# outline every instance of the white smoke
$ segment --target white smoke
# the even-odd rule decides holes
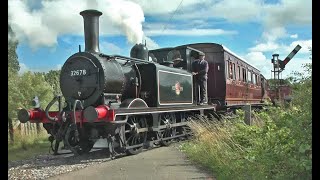
[[[144,36],[143,40],[145,41],[146,45],[146,46],[148,49],[149,50],[157,49],[161,47],[155,42],[155,41],[150,38],[146,36]]]
[[[106,24],[102,27],[109,27],[111,22],[111,24],[117,26],[125,33],[127,37],[129,42],[134,43],[141,43],[143,35],[142,24],[145,20],[143,11],[139,5],[133,2],[124,0],[106,0],[102,1],[98,1],[97,0],[99,9],[103,12],[105,17],[107,17],[107,18],[104,22],[102,16],[102,23]]]
[[[129,42],[133,44],[142,42],[143,33],[142,28],[142,24],[145,20],[143,11],[139,5],[133,2],[125,0],[55,0],[43,0],[38,2],[22,0],[9,0],[8,5],[8,11],[9,23],[16,35],[16,38],[22,41],[26,41],[34,48],[44,46],[51,47],[57,45],[57,37],[61,35],[83,35],[83,18],[79,13],[84,10],[89,9],[95,9],[100,11],[104,14],[100,18],[100,35],[117,35],[122,34],[126,35]],[[38,3],[38,8],[34,7],[34,3]]]

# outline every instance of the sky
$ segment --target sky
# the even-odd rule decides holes
[[[78,13],[87,9],[96,9],[103,13],[99,20],[99,43],[100,51],[105,54],[116,54],[129,56],[131,48],[137,43],[146,42],[149,50],[153,49],[178,46],[183,44],[207,42],[221,44],[259,69],[266,78],[271,78],[272,63],[271,65],[272,54],[279,53],[279,59],[283,60],[299,44],[302,48],[286,66],[281,78],[286,78],[294,71],[303,72],[302,64],[311,63],[311,52],[308,48],[312,48],[312,0],[193,0],[8,0],[8,20],[19,42],[17,49],[18,58],[21,67],[20,73],[28,71],[39,71],[43,72],[60,69],[67,59],[74,53],[78,52],[79,44],[84,51],[83,17]]]

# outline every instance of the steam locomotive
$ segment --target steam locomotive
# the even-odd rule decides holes
[[[193,77],[190,71],[191,58],[186,58],[184,63],[188,64],[185,69],[174,67],[172,61],[153,62],[149,60],[156,56],[149,56],[148,50],[144,44],[136,44],[131,50],[130,57],[115,55],[109,55],[101,53],[99,47],[99,17],[103,14],[96,10],[86,10],[79,13],[84,17],[85,52],[79,51],[68,58],[61,69],[60,84],[62,94],[65,100],[63,104],[61,96],[56,96],[43,110],[39,107],[28,110],[24,108],[18,112],[18,118],[20,122],[43,123],[43,127],[47,130],[55,154],[58,154],[59,145],[62,141],[74,154],[81,154],[89,152],[98,139],[103,138],[107,140],[111,158],[120,153],[137,154],[144,148],[154,145],[167,145],[177,138],[183,138],[190,135],[186,120],[191,116],[213,113],[216,109],[216,104],[196,105],[197,94],[193,85]],[[59,105],[59,111],[48,111],[57,101]],[[193,55],[198,55],[201,51],[193,48]],[[171,53],[172,57],[178,54]]]

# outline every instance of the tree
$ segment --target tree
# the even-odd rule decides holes
[[[44,109],[48,103],[52,100],[53,96],[53,90],[51,86],[45,80],[45,76],[41,74],[29,72],[26,72],[21,76],[19,81],[17,85],[19,89],[23,89],[23,92],[21,92],[20,100],[21,104],[20,104],[22,108],[28,108],[26,109],[32,108],[31,102],[34,97],[37,96],[39,97],[41,108],[43,108]]]
[[[17,107],[19,107],[21,106],[19,97],[21,97],[22,96],[21,91],[17,85],[17,82],[19,82],[19,78],[18,73],[14,72],[11,70],[9,70],[8,73],[8,121],[10,136],[11,143],[13,143],[14,139],[13,138],[13,119],[17,117]]]
[[[9,96],[9,93],[8,96],[8,101],[9,99],[8,108],[9,112],[8,117],[8,121],[10,136],[11,143],[13,143],[13,128],[12,117],[14,117],[14,108],[12,103],[12,99],[14,95],[15,96],[19,95],[20,90],[15,86],[15,82],[17,81],[17,74],[20,69],[18,58],[16,51],[17,45],[18,47],[18,42],[15,38],[15,35],[10,25],[8,24],[8,73],[8,90],[13,96]]]
[[[46,82],[48,82],[51,86],[52,87],[55,94],[61,94],[60,85],[60,70],[50,70],[49,72],[45,74],[45,78]]]
[[[8,58],[8,70],[10,70],[14,72],[18,72],[20,69],[19,63],[18,61],[18,57],[16,51],[17,45],[18,47],[18,42],[15,38],[15,35],[10,25],[8,25]]]

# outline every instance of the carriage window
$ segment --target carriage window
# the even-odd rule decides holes
[[[253,80],[252,80],[254,85],[256,85],[256,74],[253,73]]]
[[[243,82],[247,82],[247,72],[245,68],[242,68],[243,76]]]
[[[234,77],[233,77],[235,81],[236,79],[236,74],[235,63],[233,63],[233,73]]]
[[[241,78],[241,70],[239,65],[238,67],[238,79],[241,80],[240,76]]]
[[[225,71],[226,75],[226,78],[229,78],[229,70],[228,61],[226,61],[225,64],[225,69],[226,73]]]
[[[253,70],[251,73],[251,81],[253,84]]]
[[[230,62],[229,65],[229,78],[232,79],[233,79],[233,69],[232,62]]]

